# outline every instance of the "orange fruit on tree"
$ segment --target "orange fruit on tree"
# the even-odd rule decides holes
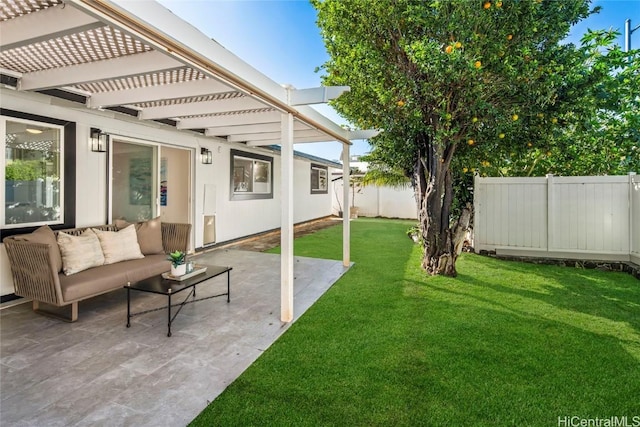
[[[504,133],[500,133],[499,136],[500,140],[501,139],[505,138],[505,134]]]
[[[501,8],[503,3],[501,2],[503,1],[498,1],[495,6],[497,7],[495,8]]]
[[[475,141],[473,139],[469,139],[468,141],[468,145],[470,145],[471,146],[475,144]]]
[[[558,120],[557,118],[552,118],[552,120],[551,120],[553,124],[555,124],[559,121]]]
[[[477,61],[474,63],[474,67],[478,69],[481,68],[482,64],[481,61]]]
[[[445,52],[448,54],[452,53],[453,49],[454,48],[450,45],[449,45],[445,48]]]
[[[472,120],[473,123],[475,123],[479,120],[478,119],[477,117],[473,117]]]
[[[530,142],[528,142],[527,145],[528,147],[532,147],[533,144]]]
[[[397,102],[397,106],[401,107],[405,105],[405,102],[402,100],[398,100]]]
[[[463,170],[463,173],[467,173],[468,172],[468,168],[465,167],[461,170]]]
[[[460,42],[456,42],[455,44],[455,48],[460,49],[462,47],[462,43]]]
[[[512,116],[512,120],[514,121],[517,121],[519,117],[517,114],[515,114]]]
[[[507,35],[507,40],[512,40],[513,36],[514,35],[511,34]]]
[[[484,9],[489,9],[491,6],[491,2],[488,2],[488,1],[484,3],[483,6]]]

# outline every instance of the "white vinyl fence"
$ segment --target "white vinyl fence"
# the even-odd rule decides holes
[[[640,176],[631,173],[626,176],[566,177],[549,176],[536,178],[481,178],[476,176],[474,184],[474,247],[476,251],[487,250],[503,255],[591,260],[626,261],[640,263]]]
[[[409,187],[400,189],[384,186],[380,187],[371,185],[357,189],[355,196],[355,205],[358,209],[358,216],[367,217],[377,217],[411,219],[417,219],[417,207],[413,189]],[[341,207],[338,203],[338,197],[341,204],[343,188],[342,180],[334,182],[333,210],[337,213]],[[351,188],[350,193],[350,206],[352,202],[353,193]]]

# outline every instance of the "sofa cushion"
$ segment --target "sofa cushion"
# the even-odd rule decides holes
[[[77,301],[123,287],[129,282],[134,282],[169,271],[170,263],[163,254],[150,255],[143,258],[125,261],[114,264],[105,265],[80,272],[70,276],[59,275],[62,294],[64,302]]]
[[[118,230],[124,229],[125,228],[133,224],[123,219],[116,219],[114,222],[115,225]]]
[[[139,243],[141,252],[145,255],[154,254],[164,254],[164,251],[162,239],[161,220],[159,216],[153,219],[135,224],[138,242]],[[115,221],[115,224],[118,229],[123,229],[131,224],[126,221],[120,219]]]
[[[63,271],[65,275],[71,275],[93,267],[104,265],[104,257],[100,243],[95,233],[88,228],[80,236],[75,236],[62,232],[58,233],[57,241],[62,257]]]
[[[137,238],[135,226],[131,225],[119,231],[104,231],[96,229],[92,229],[98,237],[104,256],[104,264],[111,264],[126,260],[143,258],[145,256],[141,253]]]
[[[63,264],[60,250],[54,232],[46,224],[29,234],[15,236],[16,240],[26,241],[34,243],[48,244],[49,248],[50,258],[53,262],[53,266],[57,272],[61,272]]]
[[[136,225],[136,230],[139,243],[143,254],[164,254],[160,216],[151,220],[137,224]]]

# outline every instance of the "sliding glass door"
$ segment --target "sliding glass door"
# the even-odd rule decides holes
[[[159,185],[158,180],[157,153],[158,147],[150,145],[145,145],[119,141],[114,141],[112,145],[111,192],[111,220],[122,219],[132,222],[147,220],[158,216],[158,193]]]

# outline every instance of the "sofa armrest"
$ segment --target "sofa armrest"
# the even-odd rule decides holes
[[[9,259],[16,295],[56,305],[64,305],[57,271],[55,271],[54,262],[51,257],[48,244],[21,241],[8,237],[3,241]]]
[[[161,228],[164,253],[173,252],[177,250],[186,252],[188,248],[190,236],[191,224],[181,223],[171,223],[161,222]]]

